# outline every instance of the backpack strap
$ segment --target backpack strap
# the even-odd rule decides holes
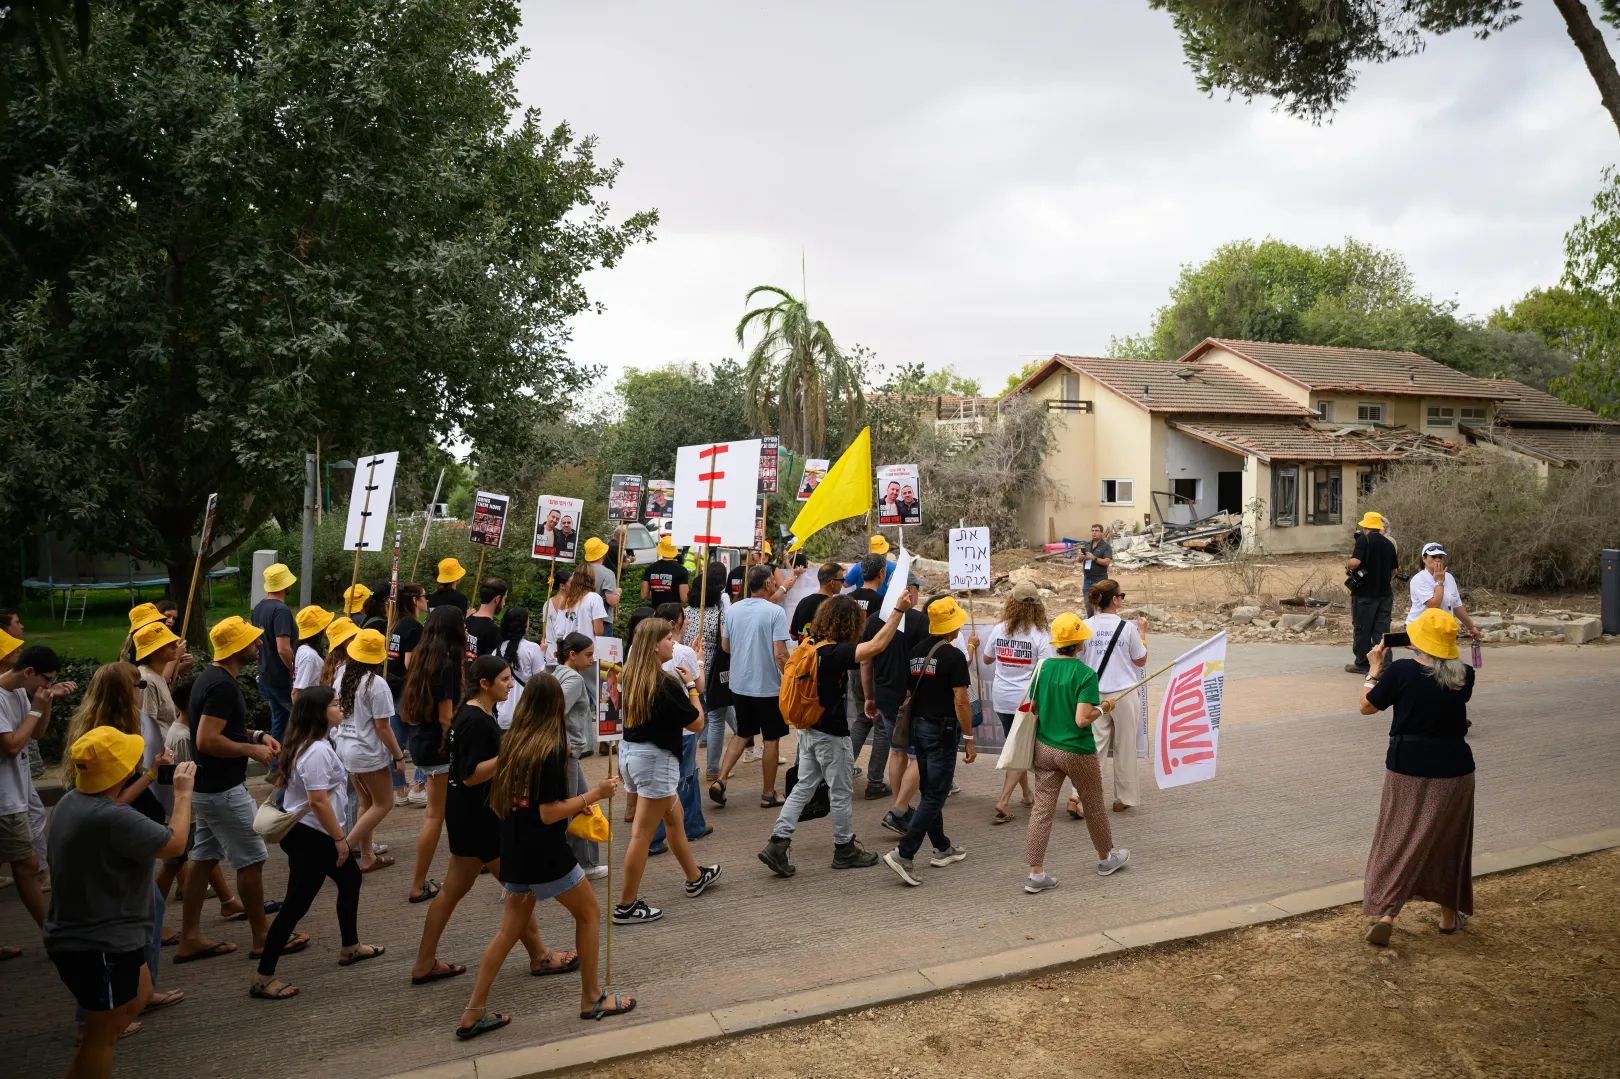
[[[1121,618],[1114,631],[1097,672],[1099,684],[1114,651],[1125,625],[1125,620]]]

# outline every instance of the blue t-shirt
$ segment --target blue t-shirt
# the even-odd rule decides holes
[[[261,691],[271,690],[289,694],[292,684],[292,673],[283,661],[277,648],[277,638],[286,636],[295,652],[299,642],[299,637],[295,619],[289,607],[282,600],[265,598],[252,610],[250,617],[251,624],[263,631],[258,658],[259,671],[258,684]]]
[[[754,697],[775,697],[779,694],[781,675],[775,660],[774,643],[790,641],[787,614],[774,603],[758,598],[750,598],[731,605],[724,615],[722,637],[729,642],[730,664],[729,686],[733,693]]]
[[[860,563],[856,562],[846,573],[844,578],[845,584],[853,588],[858,588],[862,586],[863,582]],[[894,559],[886,559],[883,577],[881,585],[876,586],[876,590],[881,593],[886,589],[895,567],[896,563]]]

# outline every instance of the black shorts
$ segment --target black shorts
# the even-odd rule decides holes
[[[133,951],[118,953],[92,951],[65,951],[49,953],[61,979],[80,1006],[87,1012],[101,1012],[113,1010],[136,998],[139,988],[141,971],[147,965],[145,948]]]
[[[442,728],[437,723],[429,724],[409,724],[408,747],[413,763],[420,768],[438,767],[449,764],[448,752],[441,748],[444,740]]]
[[[777,741],[787,736],[788,728],[780,713],[778,697],[756,697],[733,693],[737,735],[744,738],[762,736],[765,741]]]
[[[475,807],[461,804],[459,800],[446,800],[446,828],[450,853],[455,856],[477,858],[482,864],[494,861],[500,857],[500,820],[485,806],[480,804]]]

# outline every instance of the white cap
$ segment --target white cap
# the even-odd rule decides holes
[[[1442,557],[1446,557],[1446,552],[1442,544],[1435,542],[1431,542],[1424,545],[1421,553],[1423,557],[1437,556]]]

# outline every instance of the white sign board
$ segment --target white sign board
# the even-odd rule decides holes
[[[895,609],[899,599],[905,592],[910,575],[912,556],[909,551],[901,548],[894,569],[884,593],[879,615],[886,621]]]
[[[879,466],[875,471],[878,524],[885,526],[920,526],[920,487],[918,467],[914,464]]]
[[[949,589],[954,590],[990,589],[990,536],[988,526],[949,529]]]
[[[532,546],[532,558],[549,558],[562,562],[574,562],[577,556],[579,541],[579,530],[583,509],[583,499],[560,496],[539,495]]]
[[[1153,760],[1157,786],[1161,789],[1214,778],[1216,773],[1220,712],[1223,695],[1227,635],[1225,630],[1185,653],[1175,661],[1165,692],[1155,734]],[[1133,695],[1121,703],[1133,702]]]
[[[679,447],[677,455],[674,508],[670,533],[676,546],[713,546],[746,548],[753,547],[761,439]]]
[[[344,541],[344,550],[381,551],[388,542],[386,526],[399,455],[396,451],[361,457],[356,463]]]

